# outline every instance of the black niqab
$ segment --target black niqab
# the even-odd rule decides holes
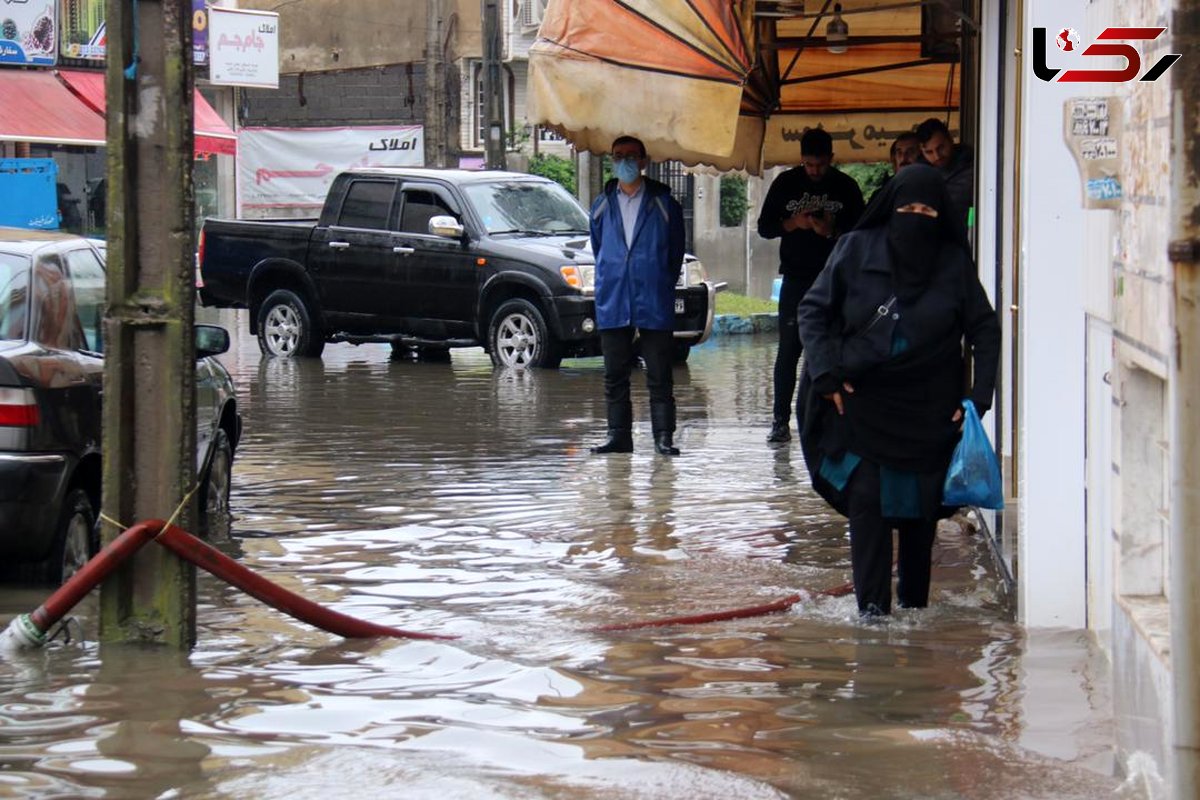
[[[889,248],[893,261],[893,272],[897,293],[903,298],[918,294],[928,283],[937,269],[941,249],[946,242],[968,246],[966,232],[953,210],[944,178],[936,169],[925,165],[915,164],[903,168],[882,188],[860,220],[855,229],[882,227],[886,229]],[[913,203],[921,203],[938,211],[937,219],[918,213],[896,212],[898,208]]]

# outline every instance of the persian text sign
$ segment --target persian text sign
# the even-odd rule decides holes
[[[225,8],[213,6],[208,9],[208,46],[211,83],[219,85],[233,85],[264,88],[278,88],[279,78],[278,55],[279,51],[278,14],[274,13]]]
[[[239,131],[238,162],[238,197],[239,213],[275,209],[320,209],[333,178],[341,171],[355,167],[388,166],[420,166],[424,164],[423,127],[418,125],[288,129],[247,127]]]
[[[1115,209],[1121,206],[1123,192],[1120,176],[1120,150],[1122,111],[1119,97],[1114,96],[1073,98],[1064,104],[1064,138],[1074,157],[1081,174],[1084,207]]]
[[[193,39],[193,63],[197,65],[206,65],[208,61],[208,21],[207,0],[193,0],[192,6],[193,10],[192,17]]]
[[[40,2],[36,3],[4,3],[0,17],[0,63],[27,65],[52,65],[56,62],[57,22],[57,11],[55,2]]]

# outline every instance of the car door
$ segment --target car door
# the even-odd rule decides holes
[[[439,337],[473,337],[478,291],[479,271],[474,254],[465,240],[435,235],[429,232],[429,221],[437,216],[451,216],[463,222],[463,215],[457,201],[446,187],[434,183],[406,181],[401,188],[401,203],[397,228],[403,247],[412,250],[407,254],[408,268],[404,278],[404,290],[415,319],[414,325],[418,333]]]
[[[391,225],[394,216],[397,182],[394,178],[363,176],[348,181],[341,205],[332,225],[314,232],[308,266],[316,282],[323,309],[329,319],[345,330],[368,333],[393,328],[400,313],[394,301],[394,289],[399,279],[397,271],[403,269],[403,253],[397,252]]]

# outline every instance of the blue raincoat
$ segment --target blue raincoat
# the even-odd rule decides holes
[[[591,211],[591,244],[596,260],[595,283],[595,303],[598,328],[606,329],[630,326],[648,330],[673,330],[675,289],[683,263],[685,243],[685,232],[682,208],[671,195],[668,185],[643,177],[645,193],[639,209],[631,246],[627,247],[617,194],[620,190],[617,180],[611,180],[593,204]]]

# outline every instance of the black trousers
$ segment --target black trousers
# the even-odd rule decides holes
[[[900,607],[920,608],[927,607],[930,583],[932,547],[936,532],[937,519],[885,519],[881,512],[879,467],[864,459],[855,470],[847,487],[850,527],[852,572],[859,612],[866,615],[889,614],[891,610],[891,583],[893,544],[892,529],[899,531],[897,598]]]
[[[813,281],[792,276],[784,276],[781,285],[778,309],[778,321],[779,343],[774,364],[773,383],[773,415],[776,420],[788,421],[791,417],[792,401],[796,391],[798,365],[802,352],[802,345],[798,334],[797,315],[798,305],[811,286]]]
[[[600,335],[604,366],[604,389],[608,412],[608,423],[610,429],[628,429],[632,427],[632,414],[630,379],[638,357],[634,341],[635,327],[601,329]],[[675,432],[675,399],[673,395],[673,369],[672,356],[674,336],[671,330],[637,330],[641,355],[646,365],[646,380],[650,401],[654,431]]]

